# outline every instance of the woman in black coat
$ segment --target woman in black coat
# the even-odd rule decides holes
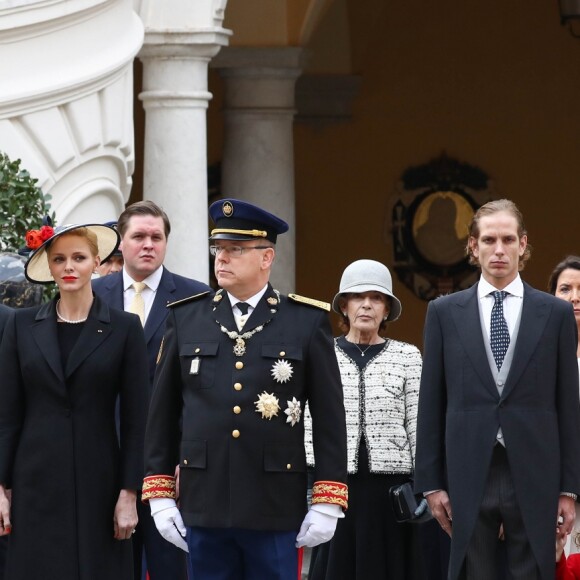
[[[106,259],[118,246],[118,234],[111,227],[96,225],[65,226],[55,232],[44,230],[46,241],[36,239],[38,247],[26,264],[27,279],[39,283],[56,282],[61,293],[52,301],[39,307],[16,311],[7,326],[0,350],[0,535],[10,535],[5,580],[131,580],[132,570],[131,534],[137,522],[136,497],[143,475],[143,441],[147,402],[147,354],[141,325],[137,316],[112,309],[91,294],[91,277],[101,258]],[[118,397],[120,404],[120,433],[116,432],[115,405]],[[30,246],[35,244],[35,237],[26,236]]]

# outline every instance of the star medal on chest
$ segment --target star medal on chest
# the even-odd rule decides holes
[[[279,400],[273,393],[271,394],[265,391],[258,396],[258,400],[254,403],[256,407],[256,412],[262,413],[262,418],[270,420],[277,415],[280,408],[279,404]]]
[[[279,383],[284,383],[288,382],[291,378],[293,374],[293,369],[291,363],[284,359],[278,359],[273,365],[271,372],[273,379]]]
[[[290,423],[292,427],[297,423],[300,422],[302,412],[301,407],[301,403],[294,396],[291,401],[287,401],[287,407],[284,412],[287,416],[286,423]]]

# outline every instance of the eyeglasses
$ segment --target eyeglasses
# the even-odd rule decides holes
[[[231,258],[236,258],[241,256],[246,250],[261,249],[268,249],[272,246],[238,246],[234,245],[230,246],[217,246],[213,245],[209,247],[210,254],[215,257],[221,252],[224,251]]]

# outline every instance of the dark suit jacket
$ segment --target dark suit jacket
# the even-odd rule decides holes
[[[346,431],[342,389],[327,312],[319,308],[279,297],[270,286],[244,325],[243,335],[263,327],[245,339],[245,353],[237,355],[232,351],[237,342],[226,335],[222,328],[238,331],[227,294],[209,295],[171,307],[161,359],[158,366],[148,420],[146,440],[146,475],[173,475],[176,460],[180,462],[180,507],[185,523],[190,526],[285,531],[298,530],[306,512],[307,475],[302,414],[293,425],[286,411],[294,401],[299,402],[302,410],[308,401],[314,425],[315,481],[346,482]],[[275,415],[264,417],[255,404],[267,394],[277,397],[280,408]],[[292,372],[286,376],[275,372],[281,366]]]
[[[155,371],[156,361],[164,331],[165,323],[168,313],[167,304],[211,289],[203,283],[174,274],[164,268],[160,283],[150,312],[144,328],[145,337],[149,358],[149,366],[150,384],[152,384]],[[93,280],[93,291],[111,306],[120,310],[124,310],[123,287],[123,276],[121,272]]]
[[[577,329],[571,305],[525,284],[520,326],[510,371],[500,399],[488,362],[478,307],[477,284],[467,290],[437,299],[429,304],[425,328],[424,353],[419,402],[415,483],[416,492],[444,489],[448,491],[453,512],[453,531],[449,578],[455,580],[458,576],[478,513],[498,428],[502,428],[516,493],[534,555],[545,579],[554,577],[554,539],[559,491],[580,492],[580,422],[578,368],[576,355]]]
[[[61,360],[54,301],[38,307],[16,310],[8,322],[0,350],[1,377],[0,386],[0,480],[13,489],[11,512],[13,525],[7,564],[7,576],[16,580],[38,577],[40,569],[46,578],[76,578],[81,568],[82,578],[120,580],[130,576],[132,567],[130,543],[113,540],[113,510],[121,489],[139,489],[143,470],[143,441],[147,404],[141,393],[147,379],[146,364],[147,357],[141,325],[135,316],[111,309],[96,297],[64,369]],[[116,399],[120,398],[121,436],[117,438],[114,412]],[[34,538],[34,549],[30,550],[30,538]]]

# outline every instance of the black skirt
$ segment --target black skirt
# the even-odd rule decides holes
[[[389,501],[388,491],[391,486],[408,481],[409,475],[385,475],[369,473],[366,447],[362,444],[359,456],[359,472],[348,476],[349,506],[344,519],[339,519],[335,535],[332,540],[313,549],[308,579],[313,580],[422,580],[426,578],[418,540],[418,528],[420,524],[401,524],[396,521]]]

